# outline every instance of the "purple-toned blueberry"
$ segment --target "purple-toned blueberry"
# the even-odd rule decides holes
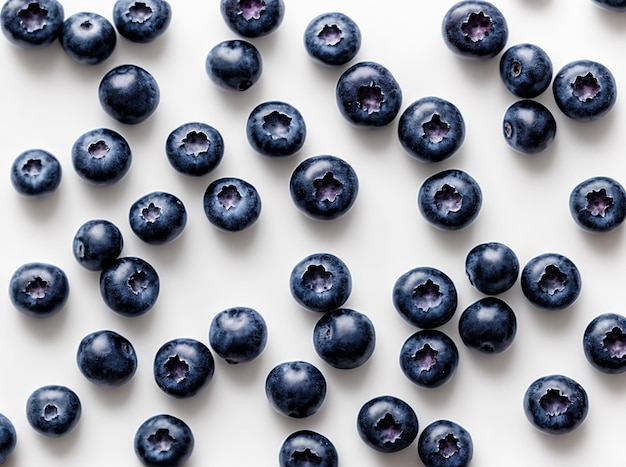
[[[476,289],[485,294],[490,295],[498,295],[508,290],[514,285],[518,278],[520,265],[518,258],[514,251],[506,245],[499,242],[485,242],[475,246],[467,253],[465,261],[465,272],[470,282]]]
[[[279,467],[338,467],[338,455],[337,450],[333,443],[325,436],[315,431],[303,429],[291,433],[283,442],[279,451]]]
[[[270,157],[288,157],[296,154],[304,145],[306,138],[306,125],[302,114],[291,104],[281,101],[266,101],[257,105],[249,114],[246,124],[246,135],[249,143],[254,150],[262,155]]]
[[[80,265],[86,269],[92,271],[100,271],[117,259],[123,250],[123,237],[121,232],[115,224],[110,221],[103,219],[92,219],[82,224],[78,229],[73,239],[72,246],[72,251],[75,258]]]
[[[187,222],[187,211],[182,201],[176,195],[161,191],[155,191],[142,196],[133,202],[129,210],[128,218],[131,229],[142,241],[152,245],[161,245],[172,242],[182,234]]]
[[[132,162],[132,153],[129,143],[119,132],[106,128],[97,128],[88,131],[79,136],[71,147],[71,158],[73,167],[78,176],[85,181],[92,184],[102,186],[111,186],[124,178],[130,169]]]
[[[225,309],[216,314],[210,323],[208,336],[210,345],[215,353],[227,363],[231,365],[247,363],[259,357],[267,345],[268,333],[266,321],[258,311],[249,307],[238,306]]]
[[[288,417],[297,418],[306,418],[316,413],[321,407],[326,397],[327,387],[326,379],[320,370],[313,364],[302,360],[281,362],[273,367],[268,374],[265,381],[265,393],[270,406],[279,413]]]
[[[615,179],[605,176],[594,176],[583,181],[574,187],[569,197],[569,209],[575,223],[584,230],[592,232],[608,232],[620,226],[626,217],[626,192],[623,186]]]
[[[592,0],[593,3],[598,6],[607,10],[615,12],[622,12],[626,11],[626,0]]]
[[[114,51],[117,43],[117,37],[115,29],[112,23],[102,15],[91,12],[80,12],[72,15],[65,20],[62,27],[60,38],[60,42],[63,49],[70,58],[78,63],[88,65],[97,65],[108,59]]]
[[[58,313],[65,305],[69,297],[70,288],[68,279],[64,271],[56,265],[40,262],[29,262],[18,267],[12,275],[9,284],[9,296],[12,303],[17,310],[28,316],[36,318],[46,318]]]
[[[76,362],[80,371],[87,380],[99,386],[112,387],[118,387],[122,386],[131,380],[137,370],[137,355],[131,342],[125,337],[114,331],[105,329],[92,332],[81,339],[76,354]]]
[[[345,14],[340,12],[327,12],[319,15],[312,19],[305,29],[303,39],[305,49],[311,58],[322,64],[332,66],[344,65],[353,59],[361,49],[362,35],[357,23]]]
[[[525,99],[531,99],[540,95],[549,87],[553,77],[553,67],[552,62],[545,50],[535,44],[527,43],[521,43],[512,46],[505,50],[500,59],[499,68],[500,77],[504,85],[510,92],[519,97]]]
[[[213,83],[222,89],[235,92],[242,92],[247,90],[257,83],[262,74],[263,66],[262,56],[256,46],[249,42],[242,40],[225,40],[215,45],[209,52],[205,61],[205,69],[208,76]]]
[[[585,329],[583,336],[583,348],[585,356],[590,364],[595,368],[600,371],[607,374],[620,374],[626,372],[626,317],[620,314],[614,313],[604,313],[597,316],[591,320]]]
[[[203,122],[189,122],[180,125],[169,133],[165,145],[165,150],[168,161],[177,172],[190,176],[198,177],[206,175],[214,170],[222,161],[224,154],[224,141],[220,132],[215,128]]]
[[[161,36],[167,29],[171,23],[172,11],[170,4],[164,0],[144,0],[140,1],[130,0],[116,0],[113,7],[113,21],[117,30],[121,36],[135,43],[149,43]]]
[[[445,419],[440,419],[432,422],[423,429],[417,441],[418,456],[423,463],[425,467],[468,467],[472,461],[474,448],[472,438],[470,434],[464,427],[453,421]]]
[[[517,331],[517,320],[513,309],[501,299],[496,297],[483,297],[466,307],[460,316],[458,324],[459,334],[464,344],[469,348],[485,354],[495,354],[504,352],[512,345]]]
[[[276,31],[282,23],[285,13],[285,5],[283,0],[220,0],[220,12],[226,24],[232,31],[241,36],[249,38],[256,38],[266,36]]]
[[[234,177],[222,177],[210,183],[205,191],[203,198],[203,206],[205,214],[210,223],[219,229],[230,232],[236,232],[244,230],[252,226],[258,219],[261,213],[262,205],[261,198],[255,187],[247,181]]]
[[[56,0],[7,0],[0,11],[0,26],[5,36],[12,44],[25,49],[40,49],[49,46],[60,36],[64,19],[64,10],[62,4]]]
[[[136,430],[133,443],[135,453],[140,462],[147,467],[179,467],[185,464],[193,452],[195,441],[193,433],[188,424],[178,417],[163,413],[148,417]]]
[[[40,149],[29,149],[19,154],[14,160],[11,166],[10,179],[15,190],[21,195],[33,198],[39,198],[47,196],[54,192],[60,185],[62,178],[62,166],[58,159],[48,151]]]
[[[557,123],[551,111],[545,106],[537,101],[526,99],[512,104],[507,108],[503,117],[502,131],[505,140],[512,149],[524,154],[537,154],[547,149],[553,142],[556,136],[557,128]]]
[[[51,384],[39,387],[30,394],[27,400],[26,407],[26,417],[28,422],[35,431],[45,436],[53,438],[59,438],[68,435],[77,425],[80,419],[82,411],[82,407],[81,402],[77,394],[67,386]]]
[[[6,415],[0,413],[0,464],[3,464],[12,454],[17,444],[17,433],[14,425]]]

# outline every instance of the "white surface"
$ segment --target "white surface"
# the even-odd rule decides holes
[[[193,429],[197,442],[188,466],[274,466],[281,441],[295,429],[319,430],[335,443],[343,466],[420,466],[415,444],[394,456],[375,453],[359,439],[354,424],[359,407],[369,398],[384,393],[398,395],[413,406],[423,427],[437,418],[450,418],[465,426],[474,437],[474,465],[485,467],[541,465],[619,465],[626,462],[623,445],[624,376],[603,376],[585,361],[581,344],[583,329],[592,318],[605,311],[622,312],[626,251],[623,228],[602,236],[584,233],[572,222],[567,203],[570,190],[586,177],[603,174],[625,182],[623,156],[626,119],[622,100],[602,121],[581,124],[569,120],[558,111],[550,91],[538,98],[554,112],[558,125],[556,141],[548,151],[533,158],[514,153],[502,139],[500,124],[505,108],[516,100],[499,81],[497,59],[476,63],[457,58],[443,45],[439,23],[453,0],[432,2],[288,1],[285,20],[274,36],[253,40],[263,54],[265,67],[260,82],[242,95],[217,90],[204,73],[204,57],[216,42],[235,37],[219,16],[219,0],[176,2],[169,31],[153,44],[137,45],[120,38],[115,54],[103,65],[90,68],[73,63],[56,44],[42,51],[24,51],[0,39],[2,136],[3,210],[1,283],[7,287],[12,271],[27,261],[47,261],[61,266],[70,278],[71,292],[67,307],[54,318],[38,321],[17,313],[4,292],[0,320],[1,369],[0,408],[18,428],[18,445],[7,466],[139,465],[131,446],[135,430],[146,417],[163,411],[183,418]],[[374,132],[352,128],[339,114],[334,101],[334,84],[343,68],[321,68],[306,55],[300,39],[306,25],[316,14],[338,9],[352,17],[363,30],[363,46],[356,60],[376,60],[390,69],[404,89],[404,107],[421,96],[436,95],[456,103],[466,119],[467,138],[456,156],[438,165],[425,165],[409,158],[397,142],[396,123]],[[518,285],[502,296],[515,309],[519,325],[516,341],[506,353],[496,356],[477,355],[462,346],[456,327],[460,311],[482,295],[470,287],[464,273],[465,253],[478,242],[501,241],[515,250],[522,264],[540,252],[557,251],[571,258],[580,267],[584,290],[573,308],[551,315],[529,306]],[[317,315],[302,310],[291,297],[287,286],[290,270],[306,254],[328,250],[345,260],[353,275],[353,292],[346,305],[369,314],[378,333],[377,350],[365,367],[343,373],[320,362],[312,347],[311,334]],[[390,290],[399,275],[417,265],[437,266],[453,278],[459,291],[459,310],[444,328],[458,343],[462,359],[455,377],[442,388],[424,391],[402,376],[397,361],[400,345],[414,330],[393,309]],[[605,12],[586,0],[521,0],[496,3],[509,21],[509,45],[532,41],[549,52],[556,70],[569,61],[589,57],[612,69],[620,91],[626,77],[626,15]],[[168,339],[186,335],[208,343],[208,325],[216,313],[235,304],[255,307],[269,322],[269,342],[262,357],[248,366],[230,367],[218,360],[211,386],[191,400],[175,400],[160,392],[152,379],[152,359],[158,347]],[[71,240],[80,223],[99,216],[117,223],[125,237],[124,255],[137,255],[151,262],[161,276],[162,289],[156,308],[138,319],[122,318],[106,308],[98,292],[98,275],[82,269],[71,255]],[[294,206],[287,191],[290,172],[301,159],[322,152],[344,157],[357,170],[361,190],[354,209],[345,217],[327,224],[306,219]],[[465,169],[480,182],[485,199],[478,220],[466,230],[446,234],[429,226],[417,211],[416,194],[420,183],[433,172],[453,167]],[[557,438],[533,430],[522,412],[522,395],[532,380],[547,373],[564,373],[579,381],[587,390],[591,404],[587,420],[575,433]],[[155,115],[140,126],[121,126],[107,117],[98,104],[97,84],[107,70],[120,63],[136,63],[154,74],[161,88],[161,104]],[[264,377],[277,362],[301,358],[316,363],[328,379],[328,396],[321,410],[309,419],[292,420],[273,412],[264,396]],[[268,99],[286,100],[301,110],[309,130],[303,151],[289,160],[270,161],[254,153],[245,139],[245,119],[255,104]],[[76,137],[100,125],[118,130],[128,139],[135,157],[129,175],[115,187],[96,188],[81,181],[73,171],[68,153]],[[82,336],[99,328],[111,328],[131,339],[139,355],[139,368],[133,380],[121,389],[104,389],[90,384],[77,370],[74,353]],[[261,220],[249,231],[231,235],[212,228],[202,212],[202,193],[211,180],[228,174],[253,182],[263,198]],[[164,156],[165,137],[179,123],[201,120],[220,129],[227,149],[222,163],[211,175],[195,180],[176,174]],[[168,246],[151,247],[138,240],[128,227],[127,212],[134,199],[152,190],[171,191],[186,203],[190,220],[182,237]],[[77,429],[64,439],[47,439],[32,431],[23,413],[27,396],[37,387],[54,382],[72,387],[83,401],[83,414]],[[32,147],[48,149],[62,161],[65,176],[57,193],[47,200],[20,199],[8,181],[10,163],[19,152]],[[66,16],[84,9],[110,16],[113,1],[63,0]]]

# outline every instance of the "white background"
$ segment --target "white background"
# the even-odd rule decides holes
[[[315,429],[334,441],[343,466],[420,466],[415,443],[403,452],[387,456],[369,449],[358,437],[354,421],[362,403],[385,392],[403,398],[415,409],[422,427],[439,417],[453,419],[471,431],[475,447],[474,465],[485,467],[541,465],[624,465],[625,376],[605,376],[590,366],[583,355],[581,341],[585,325],[600,312],[623,312],[626,253],[623,227],[609,234],[589,235],[574,224],[568,210],[568,194],[577,183],[593,175],[609,175],[623,182],[626,114],[620,97],[611,113],[597,122],[576,123],[560,113],[549,90],[538,98],[553,111],[558,124],[556,142],[544,153],[531,157],[512,152],[501,135],[501,120],[506,107],[517,99],[499,82],[498,59],[474,63],[456,57],[444,46],[440,31],[441,18],[454,1],[287,1],[285,21],[273,36],[252,40],[264,56],[263,78],[246,93],[232,94],[216,89],[204,72],[204,60],[212,45],[235,36],[219,16],[219,1],[175,1],[172,22],[166,34],[151,44],[134,44],[120,38],[114,55],[102,65],[89,67],[73,63],[56,43],[41,51],[21,50],[0,39],[2,140],[2,208],[0,282],[7,289],[11,275],[23,262],[44,261],[63,267],[71,283],[70,300],[59,315],[40,321],[22,315],[13,308],[6,292],[0,296],[1,411],[15,423],[19,443],[7,466],[139,465],[131,446],[135,430],[145,418],[164,411],[184,419],[195,433],[196,445],[188,466],[274,466],[283,439],[295,429]],[[310,60],[302,45],[302,32],[315,15],[337,9],[351,16],[363,31],[363,44],[356,60],[374,60],[390,68],[404,91],[403,108],[420,97],[433,94],[456,103],[466,120],[467,136],[461,151],[440,165],[427,165],[409,158],[396,139],[396,121],[381,130],[352,128],[339,114],[334,99],[334,85],[343,68],[326,68]],[[555,250],[576,262],[583,277],[583,294],[569,310],[550,314],[532,307],[522,295],[518,283],[502,297],[516,310],[519,331],[512,347],[502,355],[486,356],[471,352],[460,342],[456,325],[462,309],[482,296],[470,286],[463,269],[468,249],[487,240],[510,245],[523,264],[537,254]],[[350,371],[336,371],[317,358],[310,339],[317,316],[299,307],[288,292],[289,271],[302,257],[322,250],[341,256],[353,273],[353,292],[346,305],[368,314],[377,329],[376,351],[366,366]],[[620,92],[626,79],[626,14],[607,13],[586,0],[511,0],[496,2],[510,24],[509,45],[531,41],[548,51],[556,71],[568,61],[585,58],[601,62],[614,72]],[[400,319],[391,302],[392,285],[402,273],[421,264],[439,267],[455,281],[459,294],[459,311],[443,329],[456,340],[461,354],[459,370],[449,383],[435,391],[417,388],[402,375],[397,361],[402,342],[416,330]],[[208,343],[208,326],[215,313],[235,305],[252,306],[264,315],[270,330],[265,354],[247,366],[230,367],[218,360],[212,384],[191,400],[175,400],[160,391],[152,378],[152,359],[160,344],[184,335]],[[71,242],[78,227],[90,218],[106,218],[118,224],[125,238],[124,255],[141,256],[157,268],[162,286],[158,303],[147,315],[133,319],[120,317],[105,307],[98,290],[98,274],[83,270],[72,257]],[[353,165],[360,179],[360,194],[351,213],[328,223],[310,221],[295,208],[288,193],[289,175],[300,159],[319,153],[337,154]],[[453,167],[465,169],[481,184],[485,200],[477,221],[462,232],[440,232],[426,223],[417,210],[416,193],[423,179],[437,171]],[[533,429],[522,412],[522,396],[534,378],[559,372],[578,380],[587,389],[591,407],[585,423],[570,435],[550,436]],[[135,63],[153,73],[161,88],[161,102],[156,114],[139,126],[124,126],[110,119],[99,106],[96,86],[113,65]],[[301,358],[317,364],[329,381],[327,399],[319,412],[307,419],[291,420],[272,410],[264,397],[264,377],[276,363]],[[268,99],[286,100],[303,112],[309,131],[302,152],[287,160],[269,160],[253,152],[245,137],[245,119],[255,104]],[[129,175],[115,187],[99,188],[86,184],[72,171],[70,147],[83,132],[103,125],[125,135],[135,155]],[[76,347],[84,335],[105,327],[129,337],[138,352],[139,368],[130,384],[118,389],[99,388],[82,377],[75,363]],[[203,215],[202,196],[208,183],[221,176],[240,176],[255,185],[264,201],[261,217],[252,229],[234,235],[216,230]],[[174,127],[195,119],[215,126],[224,136],[226,151],[221,165],[208,176],[192,180],[173,171],[164,154],[165,138]],[[184,200],[189,218],[185,233],[172,244],[156,247],[143,244],[128,227],[127,213],[132,201],[152,190],[169,191]],[[25,400],[36,387],[52,383],[69,385],[83,401],[83,415],[76,430],[62,439],[48,439],[32,431],[24,415]],[[58,191],[45,200],[22,199],[8,182],[12,159],[28,148],[44,148],[59,157],[65,172]],[[111,19],[113,1],[63,0],[66,16],[82,10],[98,12]]]

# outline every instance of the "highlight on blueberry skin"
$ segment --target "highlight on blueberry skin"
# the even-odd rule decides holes
[[[305,120],[299,110],[289,103],[281,101],[266,101],[259,104],[250,112],[246,124],[246,134],[249,144],[255,151],[264,156],[280,158],[293,156],[301,149],[305,142],[307,133]]]
[[[56,0],[6,0],[0,11],[0,26],[4,35],[13,45],[25,49],[40,49],[50,46],[61,34],[64,18],[64,10],[62,4]]]
[[[220,132],[212,126],[202,122],[188,122],[180,125],[169,133],[165,145],[165,153],[170,164],[178,173],[194,177],[200,177],[208,174],[218,167],[224,157],[224,141]]]
[[[503,352],[511,346],[517,333],[517,318],[512,308],[504,301],[497,297],[483,297],[466,307],[460,316],[458,324],[459,334],[464,344],[469,348],[485,354],[498,354]]]
[[[569,196],[569,209],[575,223],[584,230],[599,233],[612,231],[621,225],[626,217],[626,191],[620,182],[610,177],[604,176],[595,176],[582,181],[574,187]]]
[[[54,315],[63,309],[68,300],[70,289],[68,278],[63,269],[56,265],[42,262],[29,262],[18,267],[11,276],[9,283],[9,298],[16,309],[27,316],[35,318],[46,318]]]
[[[282,362],[274,366],[267,375],[265,382],[265,393],[270,406],[280,414],[288,417],[300,419],[308,417],[314,414],[322,407],[327,391],[327,384],[323,373],[312,363],[300,360]]]
[[[266,347],[268,336],[268,328],[265,320],[261,314],[253,308],[242,306],[237,306],[225,309],[216,314],[211,321],[208,336],[210,346],[217,355],[230,365],[249,363],[259,357]]]
[[[95,128],[84,133],[76,139],[71,148],[71,159],[74,170],[79,177],[88,183],[99,186],[108,186],[116,184],[126,176],[132,164],[132,151],[128,142],[119,132],[108,128]]]
[[[104,329],[91,332],[81,339],[76,354],[76,360],[79,370],[87,380],[96,385],[106,387],[121,387],[130,381],[136,372],[138,363],[137,355],[133,345],[127,338],[112,330]]]
[[[17,193],[26,197],[37,198],[45,197],[56,191],[62,180],[63,173],[61,164],[57,157],[48,151],[41,149],[28,149],[19,154],[14,160],[11,166],[10,177],[11,182]]]
[[[275,32],[282,23],[285,15],[285,5],[283,0],[220,0],[220,12],[225,23],[232,31],[241,36],[249,38],[257,38],[266,36]]]
[[[72,15],[63,22],[60,38],[62,48],[71,59],[80,64],[89,65],[97,65],[108,59],[113,53],[117,44],[117,35],[114,27],[112,23],[102,15],[91,12],[80,12]]]
[[[206,216],[210,223],[221,230],[229,232],[238,232],[249,228],[259,219],[262,208],[262,203],[260,195],[256,189],[251,183],[236,177],[222,177],[210,183],[206,189],[203,198],[203,208]]]
[[[582,343],[585,356],[588,362],[595,368],[603,373],[612,375],[621,374],[626,372],[626,317],[617,313],[607,312],[596,316],[589,322],[584,331]]]
[[[321,467],[337,467],[339,460],[338,452],[334,444],[325,436],[320,433],[311,430],[303,429],[293,432],[287,436],[281,445],[279,451],[279,467],[303,467],[315,465]]]
[[[263,60],[261,54],[255,45],[247,41],[234,39],[236,40],[225,40],[215,45],[209,52],[205,60],[205,70],[209,78],[215,85],[224,90],[234,92],[245,92],[260,80],[263,69]]]
[[[418,454],[425,467],[466,467],[470,465],[473,458],[474,449],[473,444],[473,440],[469,431],[456,422],[446,419],[439,419],[430,423],[424,428],[419,436],[417,443]]]
[[[503,117],[502,129],[504,138],[508,145],[516,151],[525,154],[537,154],[546,150],[553,142],[556,136],[557,130],[557,124],[552,112],[545,106],[536,100],[525,99],[512,104],[507,108]]]
[[[317,62],[324,65],[333,66],[343,65],[355,58],[361,48],[362,36],[360,29],[355,21],[345,14],[340,12],[327,12],[319,15],[312,19],[305,29],[303,36],[304,47],[309,56]]]
[[[0,464],[2,464],[9,459],[17,444],[17,433],[14,425],[10,419],[5,415],[0,413]]]
[[[72,241],[72,251],[75,258],[81,266],[90,271],[100,271],[117,259],[122,252],[124,243],[123,236],[119,228],[113,223],[105,219],[91,219],[82,224],[77,230]]]
[[[26,418],[31,427],[37,432],[47,437],[54,438],[58,438],[63,437],[71,433],[76,427],[81,417],[82,411],[82,405],[79,397],[73,390],[66,386],[62,385],[50,384],[38,388],[31,393],[27,399],[26,406]]]
[[[147,467],[179,467],[185,464],[191,456],[194,448],[195,440],[192,430],[188,424],[180,418],[165,413],[161,413],[152,416],[141,423],[135,432],[133,443],[134,451],[140,462]]]
[[[114,25],[121,36],[133,42],[142,44],[152,42],[163,34],[167,29],[171,23],[172,11],[170,4],[164,0],[144,0],[140,1],[130,0],[117,0],[114,4],[112,13]]]
[[[552,62],[547,52],[536,44],[528,43],[520,43],[507,48],[500,58],[499,67],[500,78],[507,89],[513,94],[524,99],[531,99],[537,97],[549,88],[553,75],[553,67]]]
[[[512,249],[503,243],[491,241],[478,244],[471,248],[466,255],[465,264],[465,272],[470,282],[476,289],[485,294],[490,295],[498,295],[510,289],[515,283],[519,275],[520,266],[518,257]]]
[[[171,242],[178,238],[184,231],[187,221],[187,211],[182,201],[173,194],[161,191],[155,191],[142,196],[133,202],[129,210],[128,218],[131,229],[142,241],[152,245],[163,245]]]

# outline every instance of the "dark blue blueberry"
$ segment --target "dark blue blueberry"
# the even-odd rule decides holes
[[[314,348],[319,357],[331,366],[338,369],[354,369],[364,364],[371,356],[375,350],[376,336],[374,325],[368,316],[355,310],[347,308],[341,308],[326,313],[316,322],[313,333],[313,340]]]
[[[213,356],[210,350],[204,343],[192,338],[177,338],[166,342],[157,350],[153,363],[153,374],[156,384],[164,393],[179,399],[193,397],[210,383],[214,374],[215,364]]]
[[[11,182],[16,191],[22,195],[30,197],[41,197],[49,195],[57,189],[61,182],[62,176],[62,168],[58,159],[49,152],[41,149],[30,149],[19,154],[12,163],[10,175]]]
[[[418,449],[418,454],[425,467],[465,467],[469,466],[473,457],[473,441],[469,432],[464,427],[453,421],[444,419],[440,419],[432,422],[423,429],[418,439],[417,445]]]
[[[464,344],[469,348],[488,354],[495,354],[503,352],[510,347],[514,340],[517,330],[517,321],[515,313],[507,303],[496,297],[484,297],[469,305],[462,313],[459,319],[458,326],[459,334]]]
[[[53,43],[61,34],[64,18],[64,10],[62,4],[56,0],[7,0],[0,11],[0,25],[5,36],[12,44],[22,48],[29,49],[44,48]]]
[[[520,279],[522,291],[528,301],[537,307],[547,310],[559,310],[567,308],[574,303],[580,294],[582,285],[580,273],[577,267],[569,258],[557,253],[543,253],[529,260],[523,268]]]
[[[444,42],[451,51],[462,58],[476,60],[486,60],[494,57],[503,50],[508,39],[508,25],[504,16],[500,10],[490,2],[478,0],[462,0],[451,7],[443,17],[441,29]]]
[[[618,181],[606,176],[595,176],[587,179],[578,184],[570,193],[569,202],[570,212],[576,224],[585,230],[593,232],[609,232],[622,224],[626,216],[626,192],[624,188]]]
[[[310,21],[304,32],[303,38],[305,50],[316,61],[325,65],[334,66],[344,65],[353,59],[361,49],[362,35],[357,23],[348,16],[340,12],[327,12],[317,16]]]
[[[119,258],[101,271],[99,282],[101,295],[106,305],[115,312],[125,317],[136,317],[144,314],[152,308],[157,300],[160,288],[160,281],[156,270],[146,261],[140,258],[131,256]]]
[[[203,176],[211,172],[221,163],[224,153],[224,141],[220,132],[210,125],[200,122],[188,122],[177,127],[168,135],[165,146],[166,155],[173,168],[180,173],[191,176]]]
[[[472,223],[479,214],[482,203],[482,192],[478,182],[465,171],[458,169],[449,169],[437,173],[429,177],[423,182],[418,191],[417,201],[420,212],[426,221],[440,229],[453,231],[463,229]]]
[[[351,209],[357,198],[359,187],[358,177],[352,166],[343,159],[330,155],[316,155],[304,159],[293,171],[289,183],[291,198],[298,209],[308,217],[318,220],[332,220],[343,216]]]
[[[264,156],[275,157],[287,157],[295,154],[303,147],[306,137],[306,124],[300,112],[293,105],[280,101],[266,101],[257,105],[249,114],[246,125],[246,135],[249,143],[253,149]]]
[[[626,0],[592,0],[594,4],[600,7],[610,11],[618,12],[622,12],[626,11]]]
[[[160,37],[167,29],[171,21],[172,12],[170,4],[164,0],[145,0],[141,1],[129,0],[116,0],[113,7],[113,21],[120,35],[133,42],[140,43],[148,43]]]
[[[75,258],[81,266],[91,271],[100,271],[117,259],[123,249],[123,237],[121,232],[115,224],[105,219],[92,219],[81,225],[73,238],[72,249]]]
[[[203,198],[203,206],[205,214],[210,223],[220,229],[231,232],[241,231],[250,227],[257,221],[261,213],[262,205],[260,195],[254,186],[245,180],[233,177],[223,177],[211,182],[205,191]]]
[[[74,143],[71,150],[71,158],[74,169],[81,179],[96,185],[107,186],[114,185],[127,175],[132,163],[132,151],[126,139],[119,132],[106,128],[97,128],[88,131],[81,135]]]
[[[348,299],[352,290],[352,277],[349,269],[342,259],[333,254],[321,252],[308,255],[299,261],[293,268],[290,274],[289,285],[292,296],[298,303],[309,311],[318,312],[328,312],[340,308]]]
[[[265,380],[265,391],[269,404],[280,414],[294,418],[304,418],[315,414],[321,407],[326,397],[327,385],[325,377],[317,367],[307,361],[296,360],[279,363],[271,369]]]
[[[160,99],[160,90],[154,77],[146,70],[138,66],[130,64],[117,66],[105,74],[99,83],[98,95],[101,106],[108,115],[117,121],[124,124],[139,124],[151,116],[157,109]]]
[[[3,464],[7,460],[14,450],[17,443],[17,435],[15,427],[9,418],[3,414],[0,414],[0,464]]]
[[[223,18],[226,24],[232,31],[241,36],[251,38],[266,36],[276,31],[283,21],[285,13],[285,5],[283,0],[220,0],[220,10]]]
[[[537,101],[527,99],[515,102],[507,108],[503,117],[503,124],[502,128],[504,139],[511,148],[521,153],[528,154],[536,154],[541,152],[548,148],[554,140],[556,135],[557,127],[556,121],[551,111],[541,103]]]
[[[317,432],[309,430],[299,430],[290,434],[283,442],[279,451],[279,467],[309,467],[313,466],[322,467],[338,467],[338,453],[333,443],[325,436]]]
[[[65,386],[59,385],[47,385],[38,388],[29,395],[26,405],[26,416],[29,423],[37,432],[48,437],[57,438],[62,437],[70,433],[76,426],[79,422],[82,410],[81,401],[75,392],[71,389]]]
[[[585,330],[583,336],[583,347],[584,353],[588,361],[593,367],[606,374],[620,374],[626,372],[626,317],[620,314],[614,313],[604,313],[597,316],[590,321]]]
[[[133,444],[135,453],[142,464],[148,467],[179,467],[185,464],[193,452],[194,444],[194,438],[192,430],[183,420],[169,414],[157,414],[146,419],[136,430]]]
[[[107,19],[99,14],[91,12],[80,12],[72,15],[64,21],[61,33],[60,40],[62,48],[71,59],[78,63],[88,65],[96,65],[102,63],[111,56],[115,49],[117,41],[117,37],[115,29],[112,23]]]
[[[403,373],[412,383],[424,388],[437,388],[448,382],[453,376],[458,366],[459,360],[458,348],[452,339],[445,333],[436,329],[424,329],[416,332],[407,338],[401,348],[399,358],[400,367]]]
[[[399,113],[402,103],[402,91],[400,85],[390,71],[381,64],[370,61],[363,61],[353,65],[343,72],[339,78],[336,87],[336,100],[339,111],[346,120],[355,125],[365,127],[382,127],[388,125]]]
[[[68,300],[70,288],[66,274],[59,266],[40,262],[30,262],[22,265],[12,275],[9,286],[9,297],[17,310],[31,317],[38,318],[46,318],[60,311]]]
[[[401,144],[408,154],[418,160],[425,162],[440,162],[452,156],[463,144],[465,137],[465,125],[463,117],[459,110],[454,104],[438,97],[428,96],[419,99],[410,104],[400,116],[398,127],[398,136]]]
[[[357,432],[365,444],[377,451],[385,453],[392,453],[400,451],[408,447],[417,437],[419,426],[417,415],[411,406],[401,399],[392,395],[381,395],[373,398],[362,405],[357,416]]]
[[[519,273],[519,261],[517,256],[513,250],[508,246],[498,242],[487,242],[476,245],[467,253],[465,263],[465,272],[470,282],[476,289],[485,294],[492,295],[496,295],[504,292],[510,289],[516,283]]]
[[[552,80],[553,74],[553,67],[552,62],[545,50],[535,44],[527,43],[521,43],[510,47],[504,52],[500,59],[499,66],[499,72],[501,80],[505,86],[510,92],[519,97],[525,99],[531,99],[536,97],[543,93],[549,86]]]
[[[591,121],[596,120],[607,114],[613,107],[617,98],[617,88],[615,78],[609,69],[604,65],[595,61],[582,59],[570,62],[563,66],[556,74],[552,83],[553,94],[558,107],[567,117],[579,121]]]
[[[224,90],[238,92],[242,92],[247,90],[255,84],[260,79],[263,68],[263,62],[262,57],[258,49],[252,44],[243,40],[225,40],[214,46],[209,52],[205,61],[205,69],[207,74],[213,83]]]
[[[79,370],[89,381],[99,386],[114,387],[119,387],[130,381],[137,369],[137,355],[133,346],[129,340],[116,332],[109,330],[99,330],[88,334],[80,341],[76,355],[76,359]]]
[[[131,205],[128,216],[131,229],[142,241],[154,245],[160,245],[168,243],[179,237],[183,232],[187,222],[187,212],[185,206],[179,198],[172,194],[160,191],[155,191],[142,196]]]
[[[587,416],[589,405],[587,393],[581,384],[566,375],[553,374],[539,378],[529,385],[523,397],[523,407],[525,415],[533,426],[541,431],[551,434],[559,435],[571,432],[581,425]]]
[[[210,324],[208,337],[210,345],[217,355],[231,365],[250,362],[258,357],[264,351],[268,337],[267,325],[262,315],[257,311],[248,307],[238,306],[223,310],[214,316]]]

